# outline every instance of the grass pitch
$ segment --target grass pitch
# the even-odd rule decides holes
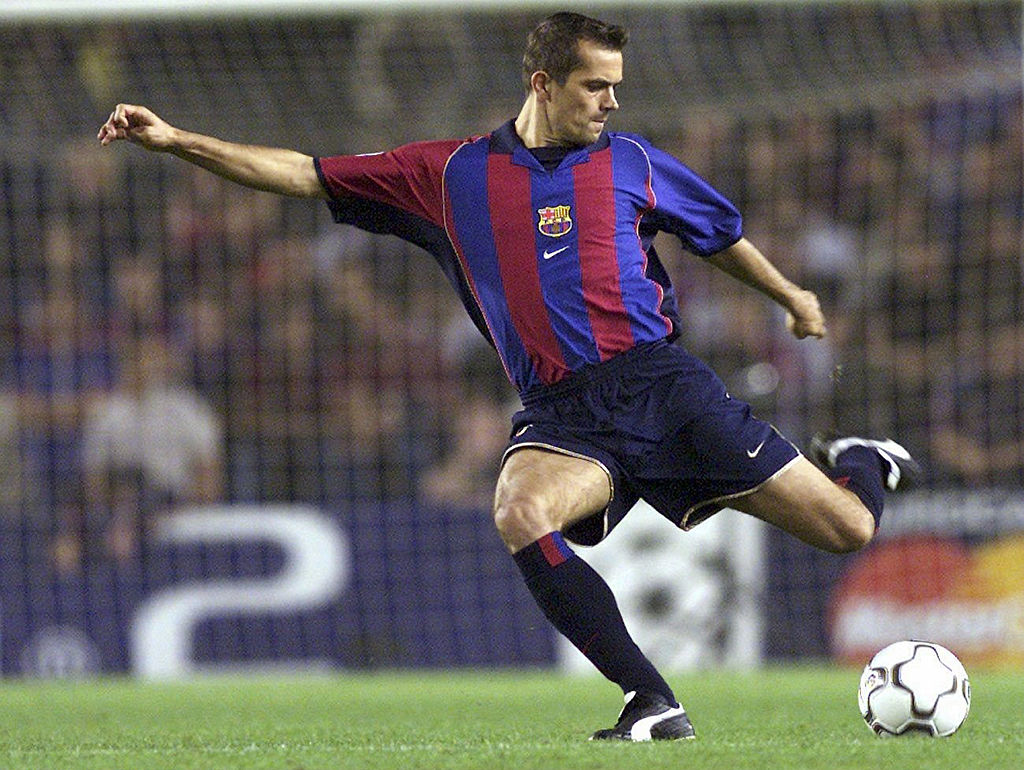
[[[1019,770],[1024,760],[1024,671],[971,673],[975,701],[965,726],[951,738],[876,739],[861,721],[856,704],[857,670],[826,668],[779,668],[751,673],[709,672],[670,678],[699,731],[696,741],[643,744],[592,743],[585,740],[592,730],[612,724],[621,704],[617,689],[598,678],[569,678],[541,673],[495,672],[394,673],[298,678],[214,678],[174,684],[151,684],[118,679],[68,683],[0,682],[0,770],[305,770],[372,769],[609,770],[784,768],[868,769],[977,768]]]

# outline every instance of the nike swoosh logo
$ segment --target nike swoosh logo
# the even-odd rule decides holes
[[[550,252],[546,250],[543,253],[543,259],[548,260],[559,254],[563,252],[569,248],[569,246],[565,246]]]
[[[751,450],[747,450],[747,454],[750,459],[756,458],[759,454],[764,445],[765,441],[762,441],[755,449]]]

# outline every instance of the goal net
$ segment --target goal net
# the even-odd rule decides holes
[[[244,12],[162,14],[93,18],[73,3],[55,3],[50,15],[30,15],[18,2],[0,13],[0,587],[0,672],[119,670],[132,666],[132,622],[139,607],[187,583],[203,609],[189,617],[193,662],[304,661],[350,666],[544,663],[558,652],[489,522],[489,497],[516,398],[491,352],[466,324],[440,271],[414,247],[333,225],[324,206],[235,188],[181,162],[128,147],[98,148],[94,133],[117,101],[146,104],[174,124],[232,140],[290,147],[312,154],[374,152],[409,141],[484,133],[519,110],[521,47],[538,9],[488,3],[370,10],[363,4],[244,5]],[[639,595],[639,622],[688,624],[737,605],[759,614],[753,657],[857,656],[877,642],[856,614],[869,598],[939,634],[949,630],[923,606],[916,570],[939,575],[953,552],[959,573],[1016,559],[1021,521],[1015,496],[1024,481],[1024,323],[1021,288],[1022,134],[1020,2],[636,3],[598,9],[632,30],[615,129],[640,131],[687,162],[739,205],[749,237],[787,274],[818,293],[830,322],[826,340],[797,342],[787,336],[780,311],[666,241],[658,243],[681,297],[684,344],[714,365],[731,390],[800,444],[820,429],[897,437],[923,461],[925,483],[904,505],[895,500],[875,551],[853,557],[824,556],[771,531],[756,541],[760,580],[739,567],[725,532],[699,567],[715,590],[688,616],[684,598]],[[173,543],[161,528],[175,512],[211,506],[219,512],[288,505],[343,534],[351,568],[342,582],[319,572],[290,614],[275,603],[273,614],[208,590],[215,581],[273,583],[306,557],[285,531],[225,544],[179,527]],[[734,648],[723,630],[706,636],[688,664],[722,663]],[[995,581],[977,606],[1024,589]],[[927,600],[962,601],[954,585],[946,593]],[[895,620],[883,633],[913,632]]]

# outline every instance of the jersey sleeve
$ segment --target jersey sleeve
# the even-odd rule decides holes
[[[734,205],[691,169],[671,155],[648,144],[646,148],[651,164],[651,183],[655,201],[654,209],[645,217],[647,224],[677,236],[687,250],[701,257],[711,256],[736,243],[742,237],[742,217]]]
[[[389,232],[387,211],[396,212],[440,226],[444,225],[442,181],[444,167],[449,157],[463,142],[454,140],[412,143],[387,152],[363,155],[344,155],[315,158],[315,164],[319,179],[330,196],[328,204],[336,221],[355,225],[377,232]]]

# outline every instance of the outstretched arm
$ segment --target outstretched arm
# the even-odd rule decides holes
[[[167,152],[234,182],[256,189],[296,197],[329,197],[317,176],[312,157],[292,150],[238,144],[176,128],[167,123],[146,107],[119,103],[98,132],[97,138],[104,147],[117,140],[125,140],[138,144],[151,151]]]
[[[775,266],[748,240],[741,238],[738,242],[711,257],[710,262],[735,278],[769,296],[787,311],[787,325],[796,338],[814,337],[821,338],[826,334],[825,320],[817,297],[813,292],[803,289],[785,278]]]

